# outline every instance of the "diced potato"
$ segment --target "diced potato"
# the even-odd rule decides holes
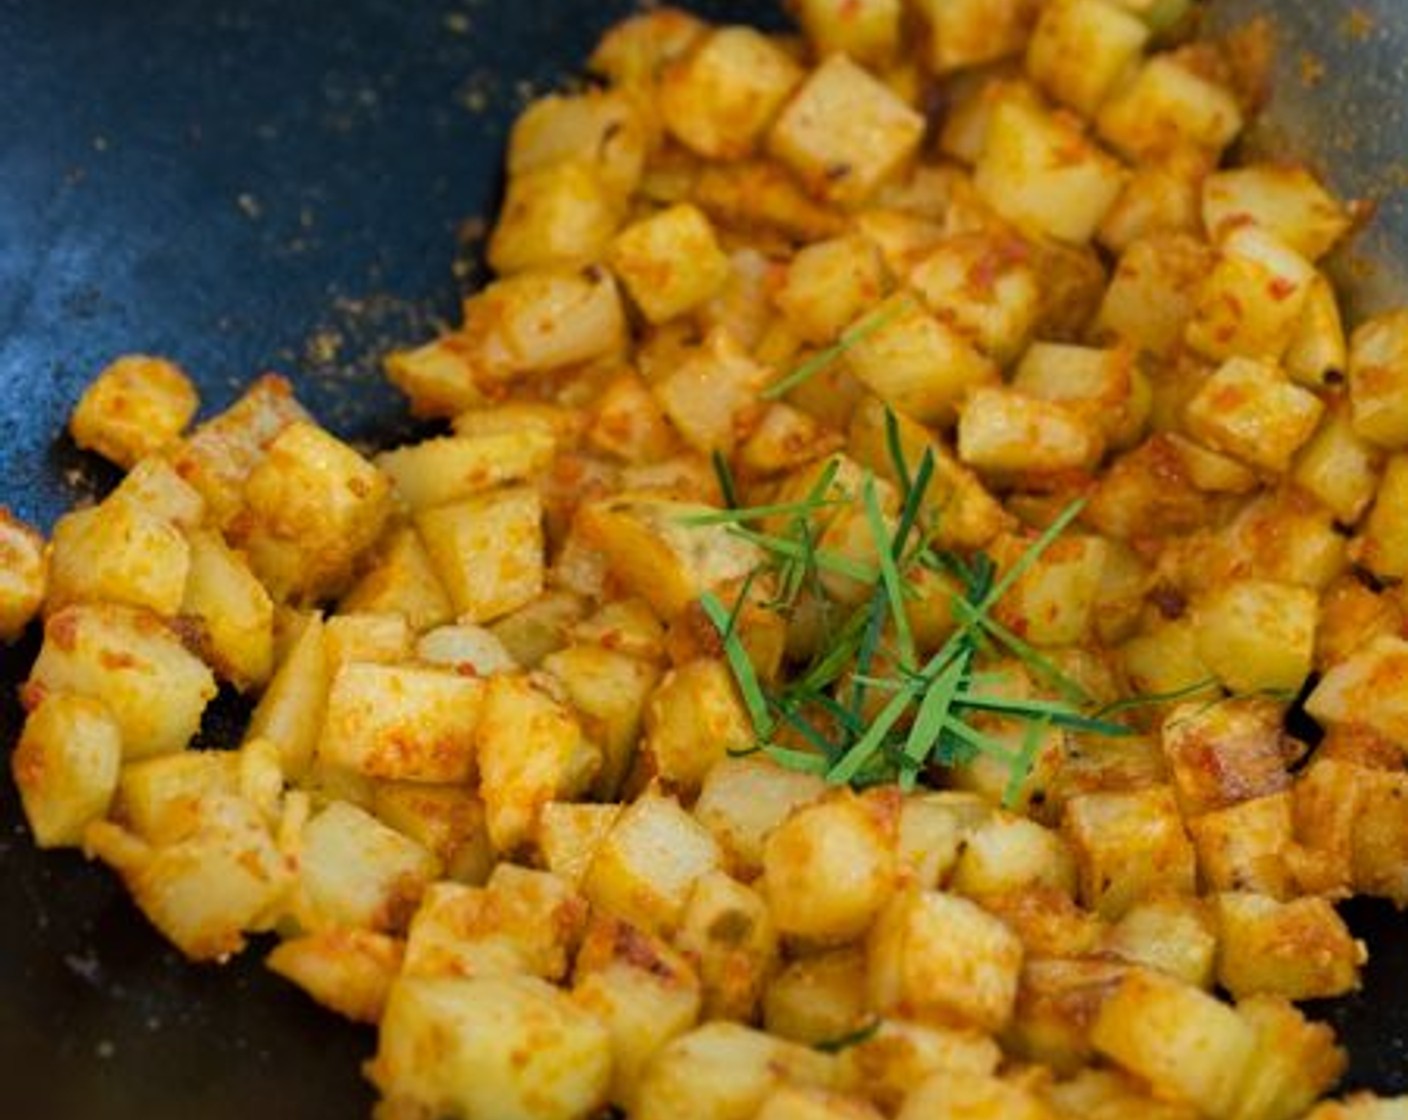
[[[1351,338],[1348,375],[1352,422],[1356,433],[1362,438],[1378,446],[1394,450],[1408,448],[1408,368],[1408,309],[1385,313],[1370,319],[1357,328]]]
[[[785,935],[813,942],[841,943],[863,934],[894,890],[897,871],[893,807],[878,799],[840,795],[799,808],[766,836],[763,855],[762,886],[778,930]]]
[[[1337,1082],[1347,1064],[1344,1052],[1335,1045],[1333,1030],[1326,1024],[1309,1022],[1285,1000],[1266,996],[1256,996],[1239,1001],[1237,1011],[1257,1034],[1257,1046],[1244,1080],[1232,1120],[1285,1120],[1304,1115],[1310,1105]]]
[[[735,689],[730,670],[718,659],[697,659],[670,671],[653,694],[645,712],[645,733],[641,745],[646,772],[661,779],[668,787],[696,792],[710,769],[731,752],[745,749],[753,743],[754,731]]]
[[[240,754],[232,751],[187,751],[135,761],[122,766],[112,806],[111,818],[149,844],[164,846],[183,840],[198,830],[202,822],[203,802],[211,795],[237,795],[240,791]]]
[[[969,836],[989,818],[991,807],[977,795],[948,790],[907,796],[901,808],[898,829],[898,852],[903,871],[916,886],[928,890],[938,889],[945,883],[965,849]]]
[[[1184,814],[1190,819],[1250,799],[1271,795],[1289,788],[1290,778],[1286,769],[1287,747],[1284,741],[1282,706],[1273,701],[1242,697],[1211,706],[1196,701],[1170,707],[1161,728],[1161,745],[1169,763],[1173,786]]]
[[[896,175],[918,148],[924,133],[924,118],[884,84],[845,55],[832,55],[812,71],[775,123],[767,140],[770,153],[797,174],[810,193],[835,204],[856,205],[871,196],[882,183]]]
[[[793,1041],[813,1046],[830,1043],[852,1036],[864,1028],[871,1017],[865,1002],[866,961],[863,950],[853,946],[810,954],[787,963],[770,979],[763,997],[763,1020],[769,1033]]]
[[[170,618],[179,610],[191,563],[190,548],[180,531],[173,525],[125,501],[111,499],[96,506],[65,514],[55,524],[50,549],[48,594],[45,605],[46,614],[74,602],[106,601],[144,608]]]
[[[327,620],[325,627],[326,654],[330,671],[335,675],[346,665],[353,662],[362,662],[380,665],[396,665],[409,661],[413,653],[412,636],[404,616],[396,613],[374,613],[348,612],[334,615]]]
[[[529,839],[545,803],[579,794],[589,785],[601,762],[600,749],[584,738],[581,726],[568,708],[525,676],[499,675],[488,680],[475,733],[481,792],[486,808],[489,834],[498,853],[509,853]]]
[[[315,600],[339,593],[349,584],[355,562],[377,539],[390,511],[390,486],[385,476],[353,449],[310,423],[294,422],[277,435],[245,484],[246,514],[237,522],[236,542],[247,551],[252,568],[276,600]]]
[[[695,1025],[700,1011],[700,982],[688,963],[663,942],[617,919],[596,915],[589,923],[576,961],[572,997],[605,1024],[611,1037],[612,1081],[610,1100],[621,1107],[631,1109],[643,1072],[660,1048]]]
[[[1248,891],[1217,894],[1215,902],[1218,925],[1217,977],[1220,985],[1236,998],[1256,994],[1282,995],[1293,1001],[1345,995],[1359,987],[1359,968],[1367,957],[1363,944],[1355,940],[1329,901],[1319,897],[1306,897],[1284,902]]]
[[[1355,539],[1353,555],[1360,564],[1380,579],[1400,579],[1408,575],[1408,508],[1408,456],[1400,453],[1390,456],[1379,481],[1373,504],[1359,534]]]
[[[1175,234],[1151,237],[1135,241],[1126,248],[1102,298],[1096,322],[1097,333],[1111,336],[1153,353],[1164,354],[1181,343],[1187,323],[1195,310],[1197,293],[1213,259],[1206,245],[1190,236]]]
[[[172,630],[157,616],[142,609],[112,604],[76,604],[52,614],[45,623],[45,639],[24,691],[27,702],[36,707],[49,694],[69,692],[103,702],[120,729],[124,758],[133,759],[182,750],[197,732],[203,711],[218,689],[209,668],[186,650]]]
[[[507,167],[510,177],[565,163],[591,162],[603,184],[619,198],[625,198],[638,186],[649,146],[649,132],[643,111],[631,97],[618,91],[593,89],[577,95],[549,95],[535,100],[515,119],[509,140]]]
[[[242,691],[262,686],[273,672],[273,602],[241,556],[229,548],[218,533],[200,531],[189,534],[189,571],[180,610],[183,617],[198,623],[198,642],[208,662],[215,667],[220,676]]]
[[[481,371],[474,345],[463,334],[449,333],[414,348],[393,350],[383,358],[383,370],[387,379],[407,397],[412,414],[418,417],[451,417],[486,400],[479,382]]]
[[[395,612],[404,616],[413,630],[423,631],[449,621],[454,616],[454,607],[437,574],[430,556],[415,529],[409,525],[391,531],[381,544],[371,565],[342,599],[341,608],[347,611],[377,613]]]
[[[47,558],[43,539],[36,531],[12,514],[8,508],[0,505],[0,644],[16,640],[29,623],[39,613],[47,586]]]
[[[910,888],[894,893],[881,911],[867,939],[867,998],[870,1006],[881,1013],[942,1023],[956,1019],[992,1032],[1004,1027],[1013,1013],[1023,956],[1022,944],[1004,923],[970,901],[953,895]]]
[[[1364,775],[1355,826],[1352,830],[1354,886],[1361,893],[1388,899],[1401,909],[1408,905],[1408,815],[1403,811],[1408,798],[1408,774],[1373,770]]]
[[[91,824],[84,839],[88,850],[118,871],[137,904],[154,926],[188,957],[197,960],[224,960],[244,947],[244,931],[266,928],[293,883],[293,871],[286,857],[279,852],[258,809],[240,796],[212,795],[201,802],[198,827],[188,837],[154,848],[105,820]]]
[[[909,276],[910,283],[933,312],[1003,366],[1020,355],[1036,323],[1040,300],[1036,272],[1025,243],[1011,236],[969,232],[944,239],[920,260]]]
[[[638,464],[655,462],[665,458],[677,445],[677,438],[662,408],[642,378],[626,373],[615,380],[603,390],[595,406],[593,422],[588,435],[593,445],[629,463]]]
[[[726,26],[710,33],[689,54],[664,69],[657,91],[659,112],[668,131],[693,152],[712,159],[736,159],[748,156],[795,87],[802,81],[803,71],[789,54],[760,32],[745,26]]]
[[[997,1043],[984,1032],[971,1028],[922,1023],[906,1019],[882,1019],[868,1036],[841,1051],[841,1061],[846,1082],[853,1085],[886,1111],[898,1110],[905,1098],[923,1082],[938,1076],[981,1076],[995,1073],[1002,1055]]]
[[[69,429],[78,446],[97,452],[122,467],[131,467],[139,460],[159,451],[179,437],[200,406],[196,389],[187,376],[175,363],[159,358],[132,354],[118,359],[106,367],[85,390],[70,419]]]
[[[1160,154],[1190,145],[1216,156],[1242,131],[1243,117],[1232,91],[1204,74],[1177,54],[1158,54],[1148,60],[1133,78],[1105,102],[1096,120],[1099,135],[1123,154],[1135,159]]]
[[[386,931],[402,930],[420,903],[421,896],[439,870],[435,858],[424,847],[350,803],[337,801],[310,818],[298,837],[298,884],[292,912],[303,930],[312,931],[340,926]]]
[[[333,928],[284,940],[270,952],[265,962],[272,971],[302,988],[320,1004],[355,1022],[374,1024],[380,1022],[392,984],[400,971],[403,949],[401,942],[387,935],[359,929]]]
[[[1000,1120],[1055,1120],[1055,1114],[1034,1091],[989,1075],[941,1073],[922,1083],[907,1097],[897,1120]]]
[[[1101,245],[1115,252],[1123,251],[1145,239],[1203,234],[1200,220],[1201,186],[1212,164],[1210,157],[1193,149],[1177,149],[1134,167],[1117,199],[1106,212],[1096,232],[1096,238]]]
[[[48,695],[28,716],[9,763],[35,843],[42,848],[79,845],[88,824],[106,815],[117,785],[122,756],[122,737],[118,725],[101,702],[62,692]]]
[[[1259,227],[1249,226],[1236,228],[1225,238],[1213,267],[1199,286],[1196,306],[1185,330],[1185,339],[1195,351],[1215,361],[1235,357],[1280,359],[1295,334],[1317,272],[1302,256]]]
[[[454,502],[501,485],[526,481],[546,469],[553,455],[556,442],[548,432],[532,427],[518,431],[477,436],[438,437],[385,452],[375,458],[375,465],[389,476],[399,495],[413,512]]]
[[[719,246],[709,219],[693,205],[680,204],[630,225],[617,236],[610,249],[609,262],[648,321],[658,324],[691,310],[717,294],[729,277],[729,261]]]
[[[732,872],[749,879],[762,870],[765,839],[793,810],[818,799],[826,788],[824,781],[817,776],[786,769],[761,756],[722,758],[706,774],[693,809],[694,817],[708,829],[725,853]]]
[[[1046,1088],[1045,1095],[1065,1120],[1123,1120],[1136,1116],[1142,1120],[1198,1120],[1202,1113],[1184,1102],[1155,1098],[1143,1081],[1116,1070],[1087,1067],[1068,1080],[1052,1084]]]
[[[611,1045],[606,1027],[562,992],[532,976],[476,978],[402,977],[393,984],[382,1019],[377,1053],[368,1074],[390,1104],[432,1115],[492,1116],[504,1120],[571,1120],[590,1115],[606,1103],[611,1075]]]
[[[844,328],[877,303],[884,292],[884,276],[880,257],[872,242],[858,233],[803,245],[788,264],[784,281],[774,297],[777,306],[801,339],[816,345],[826,344],[834,340]]]
[[[465,675],[483,677],[514,671],[520,667],[501,640],[490,630],[472,625],[452,625],[438,627],[421,635],[415,645],[415,657],[429,664],[446,668]]]
[[[1205,1115],[1219,1117],[1233,1114],[1241,1085],[1256,1051],[1257,1035],[1233,1009],[1191,986],[1152,971],[1131,971],[1101,1009],[1091,1033],[1097,1050],[1131,1073],[1145,1079],[1157,1092],[1194,1105]]]
[[[894,296],[858,319],[848,330],[851,343],[845,354],[846,367],[870,390],[900,413],[926,424],[950,425],[966,395],[975,388],[998,381],[998,369],[958,332],[903,293]]]
[[[674,944],[695,963],[703,985],[703,1016],[707,1019],[731,1019],[746,1023],[754,1020],[765,987],[778,962],[778,939],[768,908],[760,894],[717,869],[702,875],[693,885]]]
[[[475,886],[487,880],[494,865],[494,854],[487,828],[484,804],[475,792],[460,786],[405,782],[378,781],[374,786],[369,807],[376,817],[426,848],[437,860],[446,879]]]
[[[285,378],[267,374],[254,382],[228,409],[197,427],[174,453],[173,461],[177,474],[201,494],[215,527],[227,528],[244,503],[243,490],[247,479],[263,458],[268,445],[290,424],[310,421],[310,417],[294,397],[292,387]]]
[[[541,810],[534,839],[542,863],[551,871],[575,887],[579,887],[595,853],[622,811],[622,806],[615,804],[550,802]]]
[[[1160,891],[1191,895],[1195,886],[1195,854],[1185,832],[1173,792],[1168,786],[1152,786],[1134,791],[1081,794],[1067,801],[1062,827],[1077,855],[1082,903],[1106,918],[1118,919],[1140,899]]]
[[[849,0],[800,0],[796,16],[819,58],[835,53],[844,53],[862,65],[873,66],[889,61],[900,46],[902,7],[901,0],[863,0],[859,3]]]
[[[1345,208],[1301,165],[1280,163],[1260,163],[1214,173],[1204,180],[1202,210],[1204,228],[1215,241],[1230,231],[1250,223],[1268,231],[1312,262],[1324,255],[1350,229],[1351,219]]]
[[[1105,943],[1107,949],[1121,960],[1153,969],[1196,987],[1207,989],[1212,985],[1218,937],[1214,918],[1203,900],[1181,895],[1161,895],[1139,902],[1130,908],[1110,930]]]
[[[1034,561],[1030,561],[1010,589],[994,607],[994,618],[1026,640],[1040,646],[1063,646],[1081,642],[1089,636],[1096,597],[1108,550],[1103,538],[1086,534],[1067,533],[1051,544]],[[989,554],[1000,570],[1012,568],[1030,550],[1033,541],[1029,537],[1003,534],[989,547]]]
[[[844,444],[844,437],[823,426],[818,419],[784,402],[775,402],[768,405],[751,433],[739,449],[737,460],[740,473],[764,476],[797,470],[806,464],[838,451]]]
[[[758,410],[757,393],[772,378],[772,371],[752,359],[726,327],[711,331],[702,347],[691,352],[652,387],[662,409],[684,440],[696,450],[706,454],[716,451],[727,455],[732,453],[739,435],[747,433]]]
[[[998,812],[968,833],[952,873],[948,888],[960,894],[977,897],[1035,887],[1052,889],[1074,896],[1076,889],[1076,871],[1074,858],[1060,835],[1026,818]]]
[[[1077,245],[1087,244],[1123,186],[1125,173],[1121,165],[1089,140],[1072,121],[1016,99],[1004,99],[994,107],[982,150],[974,169],[973,181],[979,195],[1001,216],[1021,228]]]
[[[1322,388],[1342,375],[1348,365],[1348,344],[1336,293],[1325,276],[1317,274],[1310,284],[1302,310],[1283,357],[1285,368],[1293,381],[1311,388]]]
[[[536,667],[547,655],[566,645],[571,627],[581,619],[586,609],[582,599],[573,592],[560,589],[546,592],[525,606],[499,620],[489,629],[518,664],[526,668]],[[553,576],[558,578],[561,569],[554,569]]]
[[[647,1067],[638,1089],[634,1112],[638,1120],[673,1120],[684,1115],[700,1120],[749,1120],[774,1088],[787,1083],[826,1088],[834,1086],[837,1078],[835,1058],[733,1023],[717,1022],[704,1025],[668,1043]]]
[[[1297,692],[1312,668],[1318,609],[1316,594],[1308,589],[1270,580],[1246,579],[1230,582],[1199,601],[1193,618],[1199,657],[1231,692],[1247,693],[1268,690]]]
[[[1019,392],[1041,399],[1064,403],[1094,420],[1112,448],[1123,449],[1136,442],[1143,433],[1150,409],[1151,395],[1148,380],[1139,367],[1133,349],[1124,347],[1106,349],[1037,342],[1027,349],[1017,367],[1011,383]]]
[[[443,882],[429,886],[408,929],[403,976],[445,975],[480,976],[526,974],[557,982],[565,977],[586,917],[586,905],[568,884],[552,874],[501,863],[483,888]]]
[[[1354,524],[1374,499],[1382,456],[1378,450],[1359,436],[1355,430],[1345,400],[1329,401],[1327,412],[1315,434],[1301,447],[1290,474],[1297,485],[1315,497],[1344,524]]]
[[[1038,473],[1057,472],[1091,467],[1098,461],[1104,449],[1102,436],[1096,426],[1063,403],[1039,399],[1005,387],[973,389],[960,413],[957,434],[959,459],[979,471],[1001,473],[1025,472]]]
[[[476,731],[485,699],[485,682],[451,672],[354,661],[341,665],[332,681],[317,751],[319,760],[376,778],[449,783],[468,781],[474,772]]]
[[[420,512],[414,519],[429,558],[459,617],[476,623],[494,620],[526,604],[542,592],[544,580],[544,549],[541,500],[536,489],[515,486]]]
[[[1379,638],[1327,672],[1306,701],[1306,711],[1323,725],[1361,723],[1403,746],[1408,743],[1408,705],[1403,701],[1402,681],[1408,677],[1408,643],[1394,635]]]
[[[126,502],[187,532],[197,529],[205,522],[206,502],[198,490],[185,480],[169,458],[153,456],[140,460],[123,478],[109,496],[109,500]]]
[[[247,736],[272,741],[279,751],[285,774],[292,778],[301,777],[311,762],[323,724],[332,672],[327,652],[325,623],[316,613],[307,620],[286,656],[282,660],[251,715]]]
[[[934,71],[941,74],[989,62],[1020,53],[1027,43],[1041,5],[1034,0],[919,0],[915,7],[927,25],[927,62]]]
[[[1027,49],[1025,68],[1035,82],[1058,101],[1091,118],[1119,82],[1136,68],[1151,31],[1143,21],[1106,0],[1055,0],[1042,8]]]
[[[650,789],[621,813],[595,852],[583,880],[583,891],[591,902],[651,932],[670,933],[679,926],[696,879],[721,866],[721,852],[710,834],[683,810],[675,800]]]
[[[509,176],[503,206],[487,247],[487,262],[501,276],[536,268],[569,267],[592,264],[602,257],[619,223],[621,206],[617,194],[606,185],[592,161],[565,161]]]
[[[1231,454],[1255,466],[1274,471],[1287,471],[1297,450],[1312,436],[1323,412],[1323,404],[1312,392],[1290,383],[1273,363],[1243,358],[1230,358],[1202,385],[1186,407],[1186,420],[1190,433],[1215,449]]]

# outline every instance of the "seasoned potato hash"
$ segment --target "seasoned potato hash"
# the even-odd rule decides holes
[[[78,847],[112,867],[155,927],[193,961],[223,961],[255,938],[271,968],[335,1012],[378,1028],[370,1076],[383,1120],[680,1120],[1386,1119],[1406,1106],[1362,1096],[1325,1104],[1347,1062],[1332,1033],[1294,1005],[1355,991],[1366,954],[1334,907],[1352,894],[1408,901],[1408,309],[1346,326],[1321,263],[1359,214],[1292,163],[1223,164],[1255,106],[1242,51],[1195,37],[1189,0],[794,0],[800,34],[767,34],[656,8],[611,28],[590,60],[593,85],[533,101],[512,129],[504,210],[486,248],[497,278],[465,301],[461,327],[386,357],[386,373],[433,428],[422,441],[368,455],[321,427],[274,374],[191,430],[197,394],[183,371],[159,357],[122,357],[99,375],[72,413],[72,437],[128,472],[114,491],[39,535],[0,509],[0,638],[43,622],[11,768],[37,845]],[[218,689],[244,693],[253,713],[237,748],[191,749]]]

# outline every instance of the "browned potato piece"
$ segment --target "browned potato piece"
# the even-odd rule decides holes
[[[319,932],[297,936],[282,942],[270,952],[265,963],[271,970],[302,988],[319,1003],[353,1021],[374,1024],[380,1020],[393,982],[400,970],[403,948],[401,942],[387,935],[360,929],[330,928]]]
[[[43,540],[37,532],[13,515],[8,508],[0,505],[0,644],[14,641],[38,613],[47,587],[47,559]]]
[[[87,824],[106,815],[117,785],[122,756],[121,730],[101,702],[73,694],[55,693],[46,697],[29,715],[11,758],[11,770],[35,841],[41,848],[81,844]]]
[[[195,414],[200,402],[194,385],[180,368],[166,359],[133,354],[118,359],[104,369],[85,390],[70,419],[69,429],[78,446],[96,451],[121,467],[131,467],[142,458],[158,452],[177,438]]]

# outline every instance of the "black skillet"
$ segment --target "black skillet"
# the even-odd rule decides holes
[[[530,90],[545,90],[576,69],[600,31],[629,5],[596,0],[0,0],[0,499],[45,527],[75,498],[102,492],[113,476],[60,435],[69,409],[85,381],[113,355],[135,349],[173,356],[198,378],[207,410],[221,408],[254,373],[274,368],[294,378],[301,396],[343,436],[386,443],[410,430],[397,396],[377,379],[374,356],[390,342],[424,335],[475,278],[454,264],[474,257],[464,220],[492,215],[506,124]],[[373,1100],[358,1071],[375,1044],[371,1032],[345,1025],[260,968],[256,952],[224,967],[189,967],[146,926],[110,875],[73,854],[39,854],[30,846],[8,778],[0,779],[0,1120],[197,1120],[362,1117]],[[1354,903],[1345,910],[1374,953],[1365,995],[1316,1009],[1338,1025],[1354,1056],[1348,1085],[1407,1092],[1408,958],[1397,920],[1384,906]],[[13,743],[19,717],[13,691],[34,652],[32,641],[0,655],[0,743]],[[713,17],[776,21],[772,4],[717,1],[694,6]],[[222,701],[207,720],[207,738],[228,741],[241,713]]]

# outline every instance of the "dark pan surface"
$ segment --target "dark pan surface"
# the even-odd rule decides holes
[[[88,378],[115,354],[138,349],[173,356],[199,379],[207,411],[223,406],[254,373],[273,368],[294,378],[301,397],[341,435],[383,443],[408,430],[398,399],[376,376],[374,356],[391,341],[423,335],[456,304],[456,232],[466,218],[491,216],[506,125],[528,88],[542,91],[576,68],[601,29],[629,7],[619,0],[387,2],[383,0],[0,0],[0,487],[0,499],[46,527],[75,498],[101,491],[113,477],[60,436],[69,408]],[[357,1070],[375,1042],[370,1032],[346,1026],[261,969],[253,953],[223,968],[187,966],[144,924],[109,874],[74,855],[33,851],[7,777],[0,778],[0,1117],[28,1120],[363,1117],[372,1099]],[[1374,952],[1366,996],[1326,1007],[1355,1054],[1351,1084],[1408,1092],[1408,947],[1388,909],[1361,903],[1348,911]],[[32,643],[0,654],[0,743],[12,744],[19,724],[13,689],[34,651]],[[771,3],[694,4],[715,17],[774,18]],[[237,724],[236,707],[218,704],[206,727],[213,742]]]

